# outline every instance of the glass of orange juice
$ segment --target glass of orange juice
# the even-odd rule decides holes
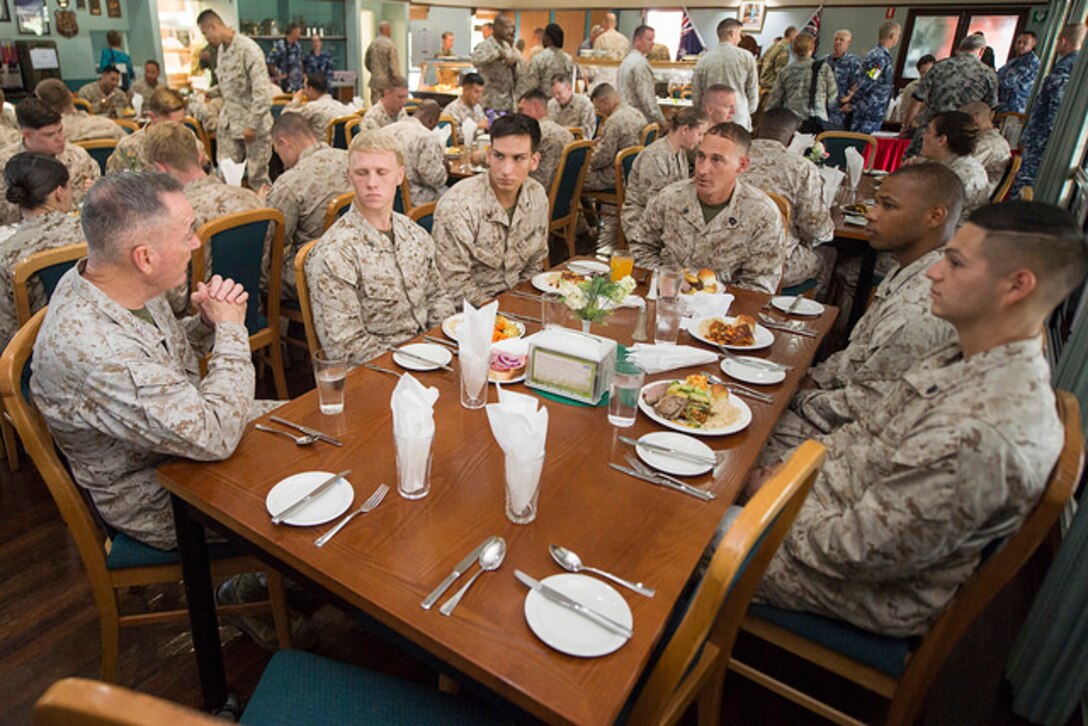
[[[627,250],[616,250],[612,252],[610,260],[611,281],[617,281],[627,276],[631,275],[634,265],[633,255]]]

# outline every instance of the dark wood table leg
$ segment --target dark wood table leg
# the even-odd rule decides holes
[[[172,504],[193,641],[205,710],[212,713],[218,713],[228,706],[228,693],[211,577],[207,545],[204,526],[190,516],[188,504],[172,494]]]
[[[875,265],[877,254],[876,250],[867,244],[862,258],[855,292],[851,307],[846,330],[847,337],[859,319],[864,314],[873,283]]]

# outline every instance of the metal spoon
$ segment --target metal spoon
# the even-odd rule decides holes
[[[504,560],[506,553],[506,544],[504,538],[496,537],[482,551],[479,558],[480,567],[477,571],[458,591],[441,606],[440,611],[444,616],[449,616],[476,579],[484,572],[498,569]]]
[[[319,439],[312,435],[296,436],[288,432],[259,424],[255,424],[255,429],[261,431],[278,434],[285,436],[291,439],[299,446],[306,446],[312,444]]]
[[[577,573],[581,571],[591,572],[648,597],[653,597],[655,593],[654,589],[645,586],[641,583],[633,583],[605,571],[583,565],[579,555],[563,547],[554,544],[549,546],[549,551],[552,557],[560,567],[570,572]]]

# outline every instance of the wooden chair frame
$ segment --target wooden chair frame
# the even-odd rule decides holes
[[[901,677],[897,679],[783,628],[751,615],[745,617],[740,629],[890,699],[887,724],[912,725],[924,704],[927,692],[950,654],[981,613],[1028,560],[1051,531],[1071,499],[1084,467],[1084,441],[1077,399],[1069,392],[1056,391],[1058,413],[1064,427],[1064,445],[1041,499],[1019,529],[998,551],[991,555],[959,590],[925,635],[920,646],[910,654]],[[729,663],[729,669],[836,723],[845,724],[860,723],[848,715],[769,675],[733,658]]]
[[[585,139],[585,133],[583,128],[579,126],[574,126],[572,127],[567,127],[567,129],[572,135],[576,141]]]
[[[73,142],[73,144],[81,147],[89,152],[100,149],[115,149],[119,140],[102,138],[104,139],[90,139]],[[100,161],[92,155],[96,163],[99,164],[101,173],[105,176],[106,170],[106,161]]]
[[[129,131],[130,134],[140,130],[141,128],[140,124],[130,119],[116,119],[110,119],[117,125]]]
[[[401,213],[408,217],[414,208],[411,200],[410,187],[407,172],[405,169],[404,177],[400,184],[400,190],[404,212]]]
[[[783,196],[773,191],[763,190],[766,195],[774,202],[781,214],[785,235],[789,235],[791,219],[791,206],[789,201]],[[783,278],[781,275],[776,290],[776,294],[781,294],[783,283]],[[785,260],[783,263],[783,274],[785,267]]]
[[[323,231],[326,231],[341,217],[340,210],[350,205],[354,201],[355,195],[354,191],[348,191],[337,196],[327,205],[326,210]]]
[[[262,296],[267,326],[249,335],[250,348],[254,353],[268,348],[268,361],[271,368],[277,396],[285,401],[289,396],[286,382],[281,343],[280,320],[283,257],[285,222],[282,213],[276,210],[266,208],[225,215],[205,223],[196,232],[202,243],[191,255],[191,289],[196,289],[197,283],[205,280],[206,272],[207,245],[216,234],[240,226],[263,221],[272,223],[274,230],[269,252],[268,288],[267,295]],[[260,295],[259,291],[249,291],[250,295]]]
[[[93,105],[85,99],[75,96],[73,96],[72,102],[75,107],[88,113],[94,115]]]
[[[344,136],[346,141],[346,145],[350,145],[350,136],[348,132],[349,123],[357,125],[361,119],[354,114],[343,116],[334,118],[326,125],[326,142],[329,146],[333,146],[335,131],[338,126],[342,126],[344,131]]]
[[[644,148],[661,136],[661,126],[655,122],[646,125],[643,129],[640,135],[640,145]],[[654,138],[650,139],[651,134]]]
[[[440,114],[438,124],[440,126],[444,123],[448,123],[451,128],[451,143],[447,146],[452,146],[456,147],[461,145],[460,138],[460,131],[456,119],[450,115],[444,114]]]
[[[313,248],[319,240],[313,240],[302,246],[295,255],[294,266],[297,293],[301,312],[301,321],[304,327],[307,344],[311,356],[317,352],[321,346],[316,334],[316,330],[314,322],[309,290],[305,269],[306,260]]]
[[[580,209],[579,200],[582,194],[585,177],[588,170],[588,163],[594,144],[589,140],[577,140],[566,145],[563,151],[549,190],[549,234],[558,233],[562,235],[567,244],[569,254],[572,258],[575,254],[577,225]],[[576,181],[570,206],[570,213],[558,220],[553,219],[553,212],[558,195],[562,176],[567,164],[569,155],[574,151],[583,148],[588,148],[586,161],[582,166]]]
[[[877,139],[872,135],[846,131],[825,131],[820,133],[816,137],[816,141],[822,143],[825,138],[831,138],[865,141],[868,149],[867,158],[865,161],[865,169],[872,169],[875,161],[878,145]]]
[[[181,122],[186,126],[194,133],[202,145],[206,155],[209,160],[214,161],[213,151],[210,137],[206,132],[200,120],[192,116],[186,116]]]
[[[151,695],[89,679],[70,677],[57,681],[38,698],[33,710],[33,725],[38,726],[144,726],[151,724],[170,724],[174,726],[222,726],[224,720]]]
[[[35,406],[22,393],[22,375],[48,308],[43,308],[20,329],[0,358],[0,394],[24,445],[50,492],[74,540],[86,571],[101,623],[102,653],[102,679],[111,682],[117,679],[120,627],[125,626],[154,624],[177,621],[188,622],[187,609],[121,615],[117,591],[132,587],[179,582],[182,578],[180,563],[109,570],[106,561],[111,543],[100,530],[89,506],[58,455],[50,433]],[[290,630],[282,578],[274,571],[268,569],[270,601],[219,607],[220,612],[226,614],[246,614],[266,610],[271,606],[281,647],[290,647]],[[216,578],[267,568],[252,556],[212,560],[212,573]]]
[[[407,216],[414,222],[419,223],[419,220],[429,215],[433,216],[437,205],[437,201],[433,201],[414,207]]]
[[[627,177],[624,171],[624,161],[631,156],[636,156],[646,147],[643,145],[623,148],[617,155],[615,161],[615,180],[617,212],[617,236],[616,245],[617,249],[627,249],[626,237],[623,229],[621,212],[624,203]]]
[[[1001,180],[995,189],[990,199],[991,203],[997,203],[1005,201],[1018,173],[1023,161],[1022,156],[1018,154],[1014,154],[1010,159],[1008,166]]]

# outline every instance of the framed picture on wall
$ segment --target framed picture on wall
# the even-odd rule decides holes
[[[89,11],[90,15],[101,15],[101,0],[89,0]]]
[[[765,2],[741,2],[738,11],[738,18],[742,24],[742,30],[749,32],[762,32],[765,20]]]
[[[50,25],[48,11],[45,0],[14,0],[16,21],[19,34],[43,36],[50,34]]]
[[[123,17],[122,16],[120,0],[106,0],[107,12],[108,17],[117,18]]]
[[[10,11],[8,4],[8,0],[0,0],[0,22],[10,22],[11,18]]]

